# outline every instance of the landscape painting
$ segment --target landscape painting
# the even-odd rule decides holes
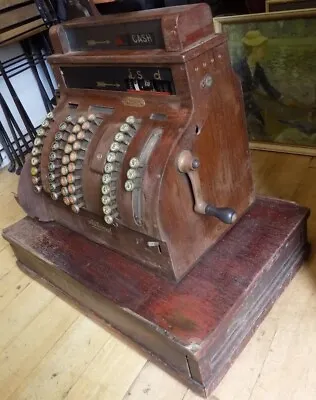
[[[215,19],[216,31],[227,34],[229,50],[232,66],[240,81],[242,86],[247,126],[251,147],[269,150],[316,155],[316,11],[290,12],[256,14],[244,16],[220,17]]]

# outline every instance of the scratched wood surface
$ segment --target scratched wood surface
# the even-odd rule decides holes
[[[144,399],[197,400],[198,396],[147,360],[145,356],[110,332],[103,329],[89,320],[18,270],[11,250],[5,241],[0,239],[0,400],[43,399],[104,400],[140,400]],[[311,400],[316,398],[316,370],[313,365],[316,355],[316,285],[315,277],[316,263],[313,246],[316,240],[316,218],[313,212],[316,196],[316,163],[314,158],[257,151],[253,153],[253,164],[256,186],[259,193],[296,201],[313,209],[309,221],[309,237],[312,244],[312,253],[309,262],[305,264],[276,303],[251,340],[209,400],[265,400],[284,399]],[[0,229],[20,219],[24,214],[14,201],[12,192],[16,192],[18,177],[0,170]]]

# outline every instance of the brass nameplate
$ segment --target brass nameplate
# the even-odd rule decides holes
[[[125,106],[140,107],[144,107],[146,104],[145,100],[142,98],[136,97],[132,97],[131,96],[123,98],[122,102]]]

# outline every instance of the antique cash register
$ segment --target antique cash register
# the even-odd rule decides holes
[[[11,242],[22,268],[81,304],[94,315],[111,324],[154,354],[202,394],[212,389],[244,344],[252,329],[302,260],[306,243],[305,226],[308,211],[291,203],[255,197],[240,83],[232,70],[225,36],[214,33],[211,12],[206,3],[109,16],[82,18],[50,28],[50,37],[55,52],[49,59],[61,94],[54,112],[47,115],[37,133],[32,152],[22,172],[17,198],[28,217],[5,231],[5,237]],[[287,217],[286,227],[278,222]]]

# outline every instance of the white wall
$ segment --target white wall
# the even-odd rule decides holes
[[[10,80],[21,102],[33,124],[35,127],[41,124],[46,114],[46,110],[43,103],[38,86],[30,68],[27,70],[11,78]],[[0,76],[0,91],[18,124],[23,133],[27,131],[20,116],[13,100],[2,76]],[[23,53],[21,45],[18,43],[6,46],[0,48],[0,61],[3,62],[11,58],[19,55]],[[40,66],[38,64],[37,68],[42,82],[50,98],[53,96],[45,76]],[[11,133],[4,116],[3,111],[0,106],[0,119],[8,135],[11,137]],[[46,63],[54,84],[56,88],[56,84],[49,65]],[[3,163],[2,167],[6,164],[8,160],[3,150],[1,155],[6,158],[5,163]],[[15,66],[26,63],[22,61],[14,65]]]

